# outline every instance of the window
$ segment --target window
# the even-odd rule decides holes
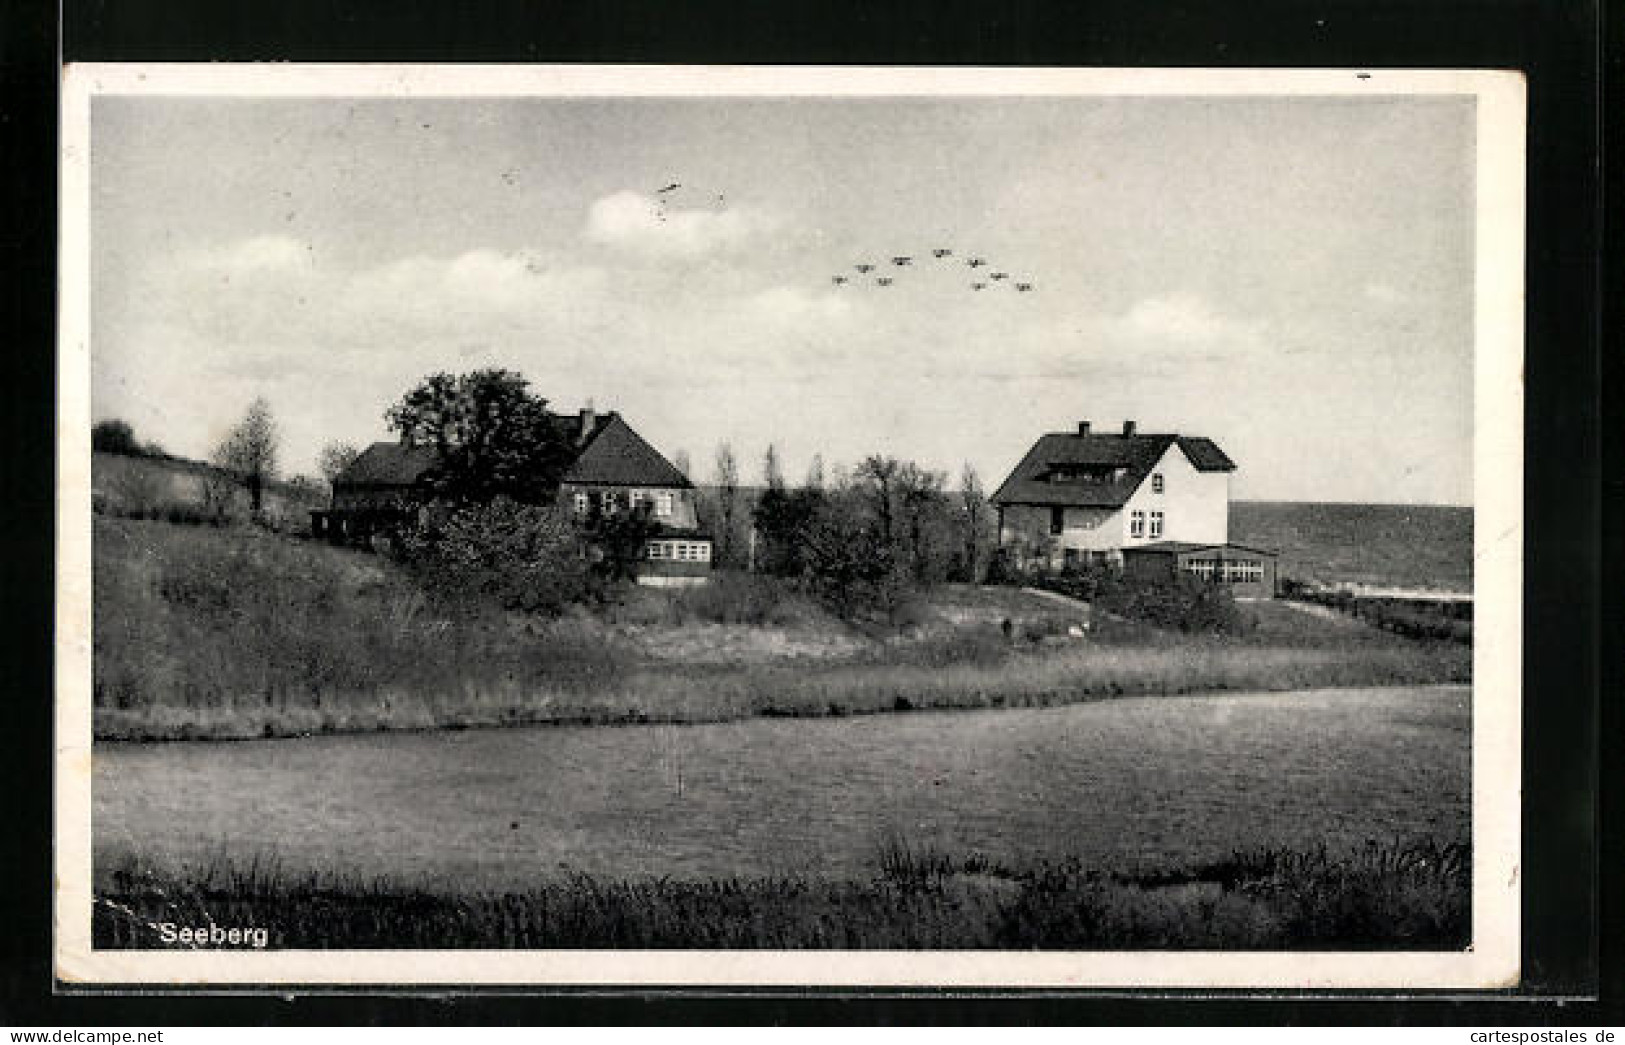
[[[604,491],[600,496],[599,502],[601,511],[606,515],[612,515],[617,511],[618,503],[618,495],[613,491]]]
[[[1165,488],[1164,477],[1162,473],[1154,473],[1152,476],[1152,492],[1158,494],[1164,493]]]
[[[664,560],[667,556],[667,545],[662,542],[649,542],[646,546],[647,554],[647,558],[651,560]]]
[[[1191,560],[1186,562],[1184,568],[1186,572],[1209,581],[1215,580],[1230,583],[1261,583],[1264,578],[1262,563],[1257,560],[1234,560],[1226,559],[1221,561],[1215,560]]]
[[[709,561],[711,557],[711,546],[708,542],[696,545],[697,557],[699,561]]]
[[[1051,535],[1058,535],[1062,533],[1064,528],[1064,507],[1052,507],[1050,513],[1049,531]]]
[[[1227,560],[1225,564],[1224,579],[1229,582],[1252,583],[1262,582],[1263,576],[1262,564],[1256,560]]]
[[[1164,513],[1160,511],[1152,511],[1150,514],[1150,537],[1155,538],[1162,536],[1164,527]]]
[[[1079,562],[1080,554],[1079,549],[1073,548],[1067,548],[1063,550],[1063,558],[1064,566],[1068,568],[1073,568],[1077,566]]]
[[[577,515],[587,515],[590,510],[590,499],[588,494],[583,491],[577,491],[573,497],[573,502],[574,510]]]
[[[660,517],[668,517],[673,514],[674,506],[673,494],[669,491],[659,491],[655,497],[655,516]]]
[[[1146,518],[1146,512],[1139,510],[1135,510],[1131,512],[1130,521],[1130,536],[1136,538],[1144,537],[1145,532]]]

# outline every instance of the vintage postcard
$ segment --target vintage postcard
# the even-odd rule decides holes
[[[61,985],[501,985],[650,987],[1485,988],[1518,983],[1524,84],[1516,73],[1478,71],[75,65],[66,69],[62,143],[55,940]]]

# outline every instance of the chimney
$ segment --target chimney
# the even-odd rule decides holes
[[[584,444],[591,436],[596,423],[596,412],[590,400],[588,405],[580,411],[580,430],[578,436],[578,444]]]
[[[1132,420],[1125,420],[1123,424],[1123,429],[1122,434],[1126,437],[1133,437],[1136,433],[1136,422]]]
[[[1086,420],[1079,422],[1077,426],[1077,434],[1080,436],[1088,436],[1090,433],[1091,423]]]

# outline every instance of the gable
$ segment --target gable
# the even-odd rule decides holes
[[[563,482],[576,484],[674,488],[685,489],[692,487],[689,480],[642,438],[617,414],[611,414],[607,423],[599,425],[564,475]]]

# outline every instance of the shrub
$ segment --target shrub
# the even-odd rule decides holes
[[[1230,588],[1226,584],[1209,582],[1182,574],[1170,582],[1136,584],[1124,583],[1103,589],[1105,609],[1111,610],[1120,605],[1123,615],[1135,617],[1163,627],[1188,632],[1219,634],[1237,634],[1247,629],[1250,620],[1238,611]]]
[[[586,545],[573,523],[556,509],[521,505],[503,497],[489,503],[457,511],[437,526],[415,528],[401,535],[402,554],[430,593],[453,602],[495,603],[506,609],[557,614],[570,604],[587,601],[598,596],[600,588]]]
[[[730,571],[716,571],[708,584],[679,590],[671,597],[681,620],[696,620],[757,627],[783,627],[806,623],[822,616],[816,605],[793,584],[776,578]]]
[[[129,456],[137,456],[142,454],[142,450],[135,437],[132,427],[126,422],[115,418],[100,422],[93,426],[91,434],[92,451]]]
[[[1131,578],[1111,567],[1092,566],[1067,570],[1058,575],[1037,578],[1038,586],[1089,602],[1110,613],[1146,622],[1161,628],[1190,633],[1230,635],[1240,634],[1252,626],[1251,618],[1239,612],[1229,586],[1182,574],[1167,580],[1144,580]]]

